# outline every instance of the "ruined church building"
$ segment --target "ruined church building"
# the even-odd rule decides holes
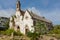
[[[46,29],[49,30],[52,28],[52,22],[51,21],[46,19],[46,18],[39,16],[32,12],[33,11],[25,10],[26,11],[21,10],[21,4],[19,0],[18,0],[16,4],[16,10],[15,15],[11,16],[10,19],[9,25],[10,27],[8,28],[13,29],[16,31],[18,31],[18,29],[21,33],[26,34],[28,31],[33,32],[37,30],[35,30],[35,26],[38,27],[36,26],[38,22],[41,22],[41,24],[46,24],[44,25],[48,28]],[[38,13],[37,12],[37,14],[38,14]]]

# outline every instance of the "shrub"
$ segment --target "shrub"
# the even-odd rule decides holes
[[[15,30],[11,29],[9,29],[5,31],[1,31],[0,34],[5,35],[11,35],[11,33]]]
[[[9,37],[13,32],[13,35],[20,36],[24,35],[19,31],[17,31],[17,32],[12,29],[9,29],[5,31],[0,31],[0,34],[4,35],[8,35]]]
[[[14,35],[17,36],[22,36],[23,34],[19,31],[15,32],[17,31],[14,31]]]
[[[38,36],[39,38],[39,34],[35,32],[34,33],[28,32],[27,31],[27,36],[31,38],[31,40],[33,40],[37,39]]]

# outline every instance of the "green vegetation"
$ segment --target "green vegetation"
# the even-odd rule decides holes
[[[7,30],[9,27],[9,20],[7,21],[6,22],[4,25],[6,28]]]
[[[31,33],[32,32],[27,32],[27,36],[31,38],[31,40],[35,40],[38,39],[39,34],[35,33],[37,32]]]
[[[9,27],[9,18],[4,17],[0,17],[0,23],[1,21],[0,26],[0,31],[3,30],[7,30]]]
[[[11,33],[15,30],[11,29],[9,29],[5,31],[0,31],[0,34],[5,35],[11,35]]]
[[[58,39],[60,39],[60,25],[54,25],[54,28],[53,29],[49,31],[47,35],[55,37]]]
[[[15,32],[17,31],[15,31],[13,32],[14,36],[23,36],[23,34],[19,31]]]
[[[53,29],[49,31],[49,34],[60,34],[60,25],[55,25]]]
[[[44,22],[36,21],[36,25],[34,26],[35,28],[35,32],[34,33],[28,32],[27,31],[27,36],[31,38],[31,40],[38,40],[38,39],[40,35],[44,35],[47,31],[47,30],[46,26]]]
[[[47,28],[44,22],[37,21],[36,25],[35,26],[35,32],[33,33],[29,32],[28,31],[27,36],[31,38],[31,40],[35,40],[37,38],[41,35],[47,35],[55,37],[58,39],[60,39],[60,25],[54,25],[53,29],[49,31],[47,31]]]
[[[44,22],[37,21],[35,26],[36,32],[36,33],[41,34],[41,35],[46,33],[47,32],[47,28]]]
[[[13,35],[18,36],[22,36],[23,34],[19,31],[17,32],[12,29],[7,29],[9,30],[1,31],[0,30],[0,34],[3,35],[7,35],[10,36],[13,32]]]

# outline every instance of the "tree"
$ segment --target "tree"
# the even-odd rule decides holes
[[[7,30],[9,27],[9,20],[7,21],[6,22],[4,25],[6,28]]]

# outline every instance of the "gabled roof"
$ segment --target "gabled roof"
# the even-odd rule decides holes
[[[26,11],[33,17],[31,18],[33,18],[37,19],[41,21],[47,22],[48,23],[52,23],[52,22],[44,17],[39,16],[31,11],[28,10],[24,11],[20,10],[20,11],[23,17]]]
[[[31,12],[28,10],[27,10],[32,17],[41,21],[43,21],[48,23],[52,23],[52,22],[44,17],[39,16],[34,13],[31,11]]]

